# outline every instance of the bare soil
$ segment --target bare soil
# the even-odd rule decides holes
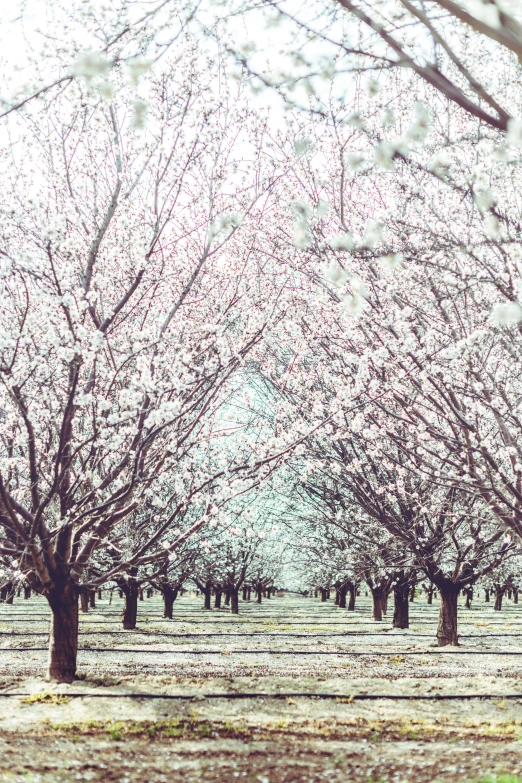
[[[378,782],[473,781],[502,773],[522,774],[522,654],[522,610],[509,602],[501,613],[479,602],[472,611],[460,609],[462,646],[442,654],[433,646],[438,607],[417,602],[412,605],[412,627],[409,632],[390,631],[389,622],[373,623],[367,598],[360,600],[355,614],[311,599],[275,598],[258,605],[241,604],[239,617],[231,617],[225,610],[204,612],[199,599],[188,595],[175,603],[175,621],[162,621],[158,598],[140,603],[139,632],[120,631],[121,601],[104,599],[82,621],[81,646],[96,649],[79,652],[79,679],[71,685],[51,685],[42,679],[47,652],[26,648],[45,647],[49,613],[42,599],[16,600],[13,606],[0,605],[0,679],[3,692],[32,694],[0,699],[0,781],[51,782],[82,780],[155,783],[162,781],[258,781],[262,783],[310,783],[321,780]],[[487,694],[492,698],[481,700],[431,701],[352,700],[353,693],[386,695]],[[207,698],[210,693],[338,693],[338,699],[287,698]],[[188,701],[139,698],[140,693],[191,695]],[[82,698],[70,698],[69,693],[93,694]],[[117,694],[134,694],[134,698],[114,699]],[[502,697],[520,693],[520,700]]]

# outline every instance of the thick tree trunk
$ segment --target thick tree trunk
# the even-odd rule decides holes
[[[432,605],[433,601],[433,596],[434,590],[433,586],[430,586],[427,591],[427,601],[428,605]]]
[[[409,584],[395,584],[393,589],[394,593],[394,604],[393,627],[403,629],[409,628]]]
[[[261,604],[262,602],[262,589],[263,588],[259,587],[257,588],[256,589],[257,599],[256,599],[258,604]]]
[[[215,608],[220,608],[221,606],[222,590],[217,590],[216,588],[215,595],[215,602],[214,604]]]
[[[465,604],[465,608],[468,609],[472,609],[473,589],[469,588],[465,590],[466,599]]]
[[[513,600],[514,604],[518,604],[519,600],[519,592],[518,588],[515,588],[513,592]]]
[[[248,587],[244,586],[242,592],[242,597],[243,601],[246,601],[247,599],[247,588]]]
[[[66,585],[64,589],[52,591],[46,596],[52,611],[49,645],[48,670],[47,675],[48,679],[59,682],[70,683],[76,678],[76,671],[78,640],[78,591],[73,585]]]
[[[204,610],[211,610],[212,586],[212,581],[207,581],[203,590],[204,600]]]
[[[321,598],[321,602],[326,602],[327,598],[327,592],[325,589],[321,588],[319,588],[319,590]]]
[[[371,588],[372,597],[373,601],[373,619],[377,621],[382,621],[383,617],[383,590],[380,588]]]
[[[438,647],[450,645],[458,646],[458,600],[459,588],[452,584],[447,584],[439,588],[441,601],[440,605],[439,620],[437,632]]]
[[[169,586],[164,586],[162,589],[163,598],[164,602],[164,618],[169,619],[173,619],[173,606],[177,596],[178,591],[174,589]]]
[[[29,586],[24,586],[24,599],[26,599],[26,600],[31,598],[31,587]]]
[[[339,588],[338,595],[338,606],[341,608],[346,608],[346,604],[347,604],[346,598],[348,590],[348,586],[347,585],[343,585],[343,586]]]
[[[135,629],[137,621],[139,587],[136,583],[130,582],[123,588],[124,592],[125,600],[123,616],[123,628],[129,630]]]
[[[230,606],[231,595],[229,590],[228,588],[225,592],[225,600],[224,602],[225,606]]]
[[[490,591],[489,589],[485,589],[485,602],[490,602]]]
[[[239,591],[235,588],[230,589],[230,609],[231,613],[235,614],[239,614]]]
[[[409,597],[409,601],[412,602],[414,602],[415,594],[415,586],[413,586],[410,591]]]
[[[96,591],[93,590],[89,591],[89,604],[90,608],[96,608],[95,592]]]
[[[503,608],[502,607],[504,592],[503,590],[496,590],[494,609],[495,611],[499,611]]]
[[[87,592],[83,589],[80,594],[81,611],[85,613],[87,613],[89,609],[88,596]]]
[[[350,611],[354,611],[355,609],[356,589],[354,585],[348,585],[349,598],[348,603],[347,609]]]

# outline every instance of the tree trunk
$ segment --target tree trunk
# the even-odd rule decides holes
[[[59,682],[70,683],[76,678],[76,671],[78,640],[78,591],[73,585],[67,585],[61,590],[54,589],[47,594],[47,599],[52,610],[49,644],[48,671],[47,675],[48,679]]]
[[[225,592],[225,600],[224,602],[225,606],[230,606],[231,595],[229,590],[228,588]]]
[[[90,592],[89,590],[89,604],[90,608],[96,608],[95,594],[95,590],[91,590]]]
[[[173,619],[173,604],[176,599],[178,591],[174,589],[167,585],[162,588],[162,591],[164,603],[164,618],[169,619]]]
[[[230,609],[231,613],[235,614],[239,614],[239,590],[233,587],[230,591]]]
[[[414,602],[415,594],[415,586],[413,586],[410,591],[409,597],[409,601],[412,602]]]
[[[409,628],[409,587],[408,583],[404,584],[398,583],[393,587],[394,597],[394,604],[393,627],[403,629]]]
[[[212,582],[209,580],[205,583],[205,587],[203,588],[204,600],[204,610],[211,610],[212,586]]]
[[[434,590],[433,586],[430,586],[427,591],[427,601],[428,605],[432,605],[433,601],[433,596]]]
[[[263,588],[260,587],[256,588],[257,599],[257,603],[260,604],[262,603],[262,589]]]
[[[347,585],[343,585],[343,586],[339,588],[338,595],[338,606],[341,608],[346,608],[346,598],[348,590],[348,586]]]
[[[247,588],[245,585],[243,588],[242,595],[243,601],[246,601],[247,599]]]
[[[473,592],[472,588],[468,588],[465,592],[466,596],[465,607],[467,609],[471,609],[472,607]]]
[[[135,582],[130,582],[123,588],[125,599],[123,618],[123,628],[129,630],[136,629],[138,605],[139,586]]]
[[[222,590],[217,590],[216,588],[215,595],[215,608],[220,608],[221,606]]]
[[[88,601],[88,595],[86,591],[82,590],[80,594],[81,610],[82,612],[87,613],[89,608]]]
[[[355,609],[356,589],[354,585],[348,585],[349,597],[349,599],[347,609],[350,611],[354,611]]]
[[[325,589],[321,588],[319,588],[319,590],[321,598],[321,602],[326,602],[327,598],[327,592]]]
[[[494,608],[495,611],[499,611],[502,609],[502,605],[503,601],[504,591],[500,589],[496,589]]]
[[[377,587],[375,588],[371,588],[372,597],[373,601],[373,619],[377,621],[382,621],[383,617],[383,590]]]
[[[490,591],[489,589],[485,589],[485,602],[490,602]]]
[[[24,586],[24,599],[30,599],[31,595],[31,587],[29,586]]]
[[[450,645],[458,646],[458,627],[457,623],[458,613],[458,600],[459,588],[453,584],[447,584],[439,588],[441,601],[440,605],[439,620],[437,632],[438,647]]]
[[[513,600],[514,604],[518,604],[519,600],[519,592],[518,588],[515,588],[513,591]]]

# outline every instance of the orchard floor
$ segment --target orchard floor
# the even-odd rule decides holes
[[[11,606],[0,604],[0,782],[113,781],[119,783],[225,783],[242,780],[263,783],[315,783],[319,781],[366,783],[477,782],[504,773],[522,776],[522,608],[507,601],[501,613],[479,599],[472,610],[459,608],[461,647],[439,650],[434,646],[438,604],[429,607],[421,597],[411,604],[411,628],[407,631],[391,631],[390,618],[374,623],[368,597],[359,598],[356,612],[296,596],[273,598],[261,605],[241,602],[239,617],[231,616],[225,609],[203,612],[200,598],[188,595],[175,602],[175,620],[163,620],[159,598],[140,601],[138,631],[121,631],[121,600],[104,598],[81,621],[79,679],[70,686],[44,683],[49,612],[43,599],[18,600]],[[489,698],[477,700],[393,699],[383,697],[487,694]],[[137,694],[184,695],[190,699],[151,699]],[[331,694],[335,698],[323,699],[303,694]],[[378,695],[373,701],[351,698]],[[69,694],[92,694],[79,699]],[[3,698],[2,693],[23,694]]]

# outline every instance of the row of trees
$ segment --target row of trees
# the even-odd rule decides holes
[[[0,218],[0,553],[8,581],[25,580],[48,599],[52,612],[49,677],[67,681],[75,677],[79,594],[113,580],[129,596],[128,625],[134,621],[136,585],[144,575],[160,581],[193,545],[202,563],[210,530],[228,536],[245,501],[261,508],[269,490],[274,514],[288,525],[298,554],[335,539],[349,579],[361,555],[378,592],[391,577],[404,590],[420,570],[441,593],[439,644],[457,643],[457,594],[509,564],[518,553],[522,531],[522,401],[520,205],[522,102],[518,91],[522,29],[505,2],[479,1],[467,7],[449,0],[388,0],[367,4],[339,0],[325,9],[313,4],[291,14],[279,3],[225,4],[215,7],[164,2],[152,7],[122,1],[110,8],[53,4],[48,38],[28,56],[29,78],[7,77],[2,119]],[[237,11],[247,10],[294,36],[287,66],[277,74],[260,63],[253,47],[235,45]],[[248,85],[279,90],[289,109],[307,95],[307,111],[273,121],[265,109],[254,110],[246,95]],[[228,570],[226,537],[200,581],[226,584],[237,594],[244,566]],[[229,79],[229,54],[240,64],[239,82]],[[486,72],[485,51],[503,67]],[[336,73],[356,76],[347,90]]]

